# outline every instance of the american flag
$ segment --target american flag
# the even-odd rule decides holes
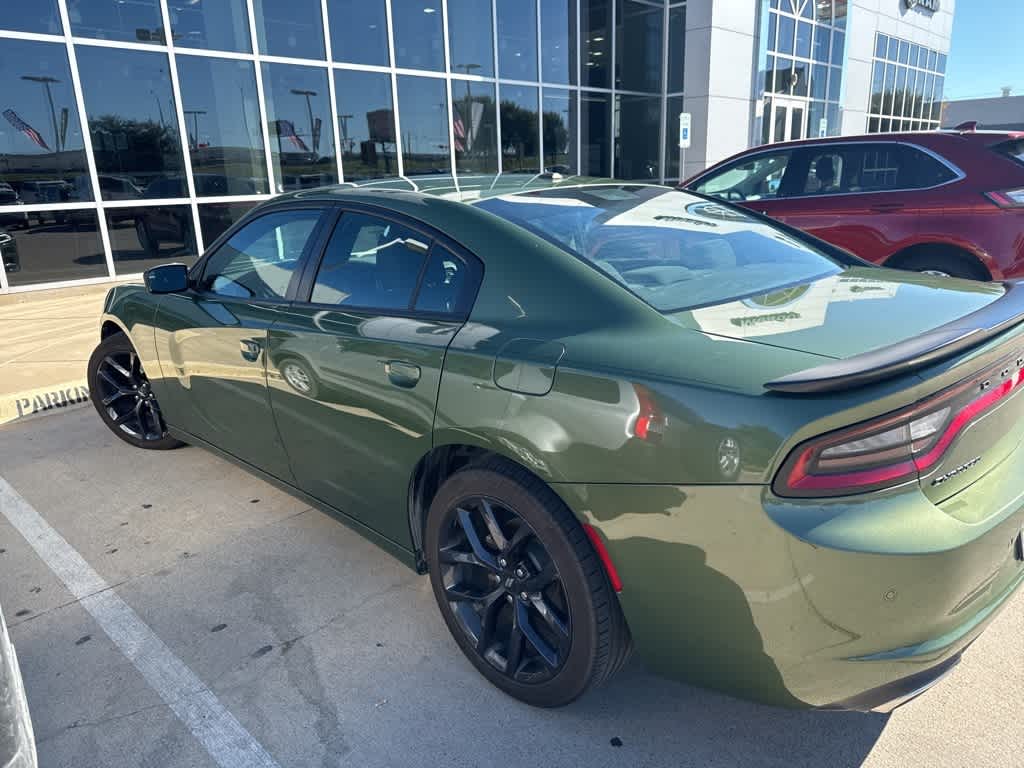
[[[12,109],[7,109],[2,113],[9,123],[43,149],[49,151],[50,149],[45,141],[39,132],[27,123]]]
[[[296,149],[307,153],[309,150],[306,144],[297,134],[295,130],[294,125],[290,120],[277,120],[277,131],[279,136],[288,139]]]
[[[453,115],[453,128],[455,140],[455,146],[457,151],[465,151],[465,147],[466,133],[464,124],[460,114],[456,110]]]

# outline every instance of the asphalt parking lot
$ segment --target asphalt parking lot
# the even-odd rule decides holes
[[[19,653],[43,768],[147,766],[553,766],[1024,766],[1024,653],[1024,597],[1018,595],[944,684],[890,716],[827,712],[791,712],[754,705],[654,677],[634,660],[614,682],[561,711],[533,710],[503,695],[479,676],[449,638],[426,582],[335,520],[196,447],[163,453],[134,450],[109,433],[88,406],[21,419],[0,428],[0,596]],[[35,548],[23,535],[34,520]]]

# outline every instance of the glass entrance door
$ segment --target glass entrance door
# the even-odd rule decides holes
[[[768,143],[802,139],[807,137],[807,103],[803,101],[773,97],[770,106],[770,114],[765,114],[768,121]]]

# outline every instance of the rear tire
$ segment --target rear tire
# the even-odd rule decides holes
[[[459,647],[482,675],[504,692],[528,704],[544,707],[563,706],[614,675],[629,656],[631,641],[620,606],[602,566],[578,520],[550,488],[522,469],[496,459],[457,472],[441,486],[429,509],[425,534],[425,548],[433,591],[443,617]]]
[[[103,421],[116,436],[135,447],[152,450],[166,450],[179,447],[184,444],[169,435],[158,404],[151,391],[149,382],[129,338],[124,333],[116,333],[102,340],[91,355],[88,365],[88,379],[90,398]]]
[[[954,249],[943,249],[939,248],[932,251],[926,251],[913,254],[897,261],[893,266],[903,269],[936,275],[983,281],[991,281],[991,275],[985,267],[973,256],[965,252]]]

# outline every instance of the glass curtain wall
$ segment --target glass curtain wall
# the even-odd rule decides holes
[[[469,187],[493,173],[588,175],[667,183],[679,178],[674,143],[677,114],[683,107],[685,0],[131,0],[41,0],[13,6],[0,16],[0,87],[5,95],[0,123],[0,292],[134,276],[154,264],[171,260],[189,263],[253,206],[279,192],[398,175],[435,175],[439,186]]]
[[[871,133],[895,131],[910,131],[938,129],[940,125],[946,63],[946,54],[898,38],[876,33],[872,75],[872,83],[867,130]]]

